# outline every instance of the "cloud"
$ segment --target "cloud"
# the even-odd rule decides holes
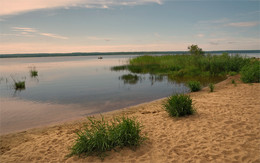
[[[90,36],[88,37],[87,38],[87,39],[97,41],[103,40],[104,41],[109,41],[113,40],[110,38],[98,37],[94,36]]]
[[[28,12],[36,10],[44,9],[57,8],[65,8],[67,9],[71,7],[75,7],[96,8],[109,8],[115,6],[131,6],[142,5],[151,3],[162,4],[164,0],[1,0],[0,11],[0,16],[5,15],[11,15]]]
[[[226,26],[239,27],[252,27],[257,26],[260,22],[254,21],[250,22],[242,22],[230,23],[226,24]]]
[[[206,35],[203,34],[197,34],[196,37],[202,38]]]
[[[63,39],[69,39],[67,37],[61,36],[56,34],[50,33],[40,33],[40,35],[54,38]]]
[[[28,32],[35,33],[38,31],[36,29],[24,27],[12,27],[13,31],[17,31]]]
[[[34,35],[38,35],[45,36],[58,39],[68,39],[68,37],[62,36],[57,34],[49,33],[44,33],[37,30],[33,28],[25,27],[12,27],[12,30],[20,33],[18,34],[13,34],[16,36],[30,36],[30,37]]]

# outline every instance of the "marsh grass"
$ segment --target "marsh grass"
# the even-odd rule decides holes
[[[165,110],[169,113],[170,116],[175,117],[180,117],[188,115],[192,115],[195,111],[193,107],[192,106],[192,100],[189,95],[180,94],[169,96],[167,102],[163,105]]]
[[[25,81],[15,81],[14,86],[16,90],[21,90],[25,89]]]
[[[189,81],[187,84],[191,91],[192,92],[196,92],[201,90],[201,85],[199,81]]]
[[[30,71],[30,76],[33,77],[37,77],[38,76],[38,72],[35,67],[32,67]]]
[[[250,58],[247,58],[236,55],[229,56],[226,52],[221,55],[209,55],[211,54],[203,55],[173,55],[151,56],[141,56],[134,58],[130,60],[128,65],[118,66],[112,68],[112,70],[118,71],[123,70],[128,70],[134,73],[147,73],[161,75],[169,75],[175,77],[196,77],[198,76],[203,77],[222,76],[226,76],[227,74],[234,75],[235,73],[239,73],[242,67],[250,63]]]
[[[127,117],[115,118],[110,121],[105,121],[103,117],[99,120],[92,118],[88,118],[89,124],[85,126],[84,130],[77,133],[77,137],[76,141],[72,147],[69,156],[75,155],[82,156],[82,155],[87,156],[93,155],[98,156],[103,160],[106,155],[106,151],[109,151],[118,147],[136,147],[140,145],[146,138],[145,136],[141,136],[141,130],[142,126],[134,118],[132,119]]]
[[[124,83],[131,84],[136,84],[140,78],[139,76],[131,74],[125,74],[127,75],[122,75],[119,79],[124,81]]]
[[[215,87],[216,86],[212,83],[209,84],[210,92],[213,92]]]

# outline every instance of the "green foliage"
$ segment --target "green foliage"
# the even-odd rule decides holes
[[[192,46],[188,46],[189,51],[191,55],[199,56],[204,55],[204,53],[202,49],[197,46],[199,45],[190,45]]]
[[[132,147],[139,146],[140,144],[144,139],[145,138],[141,136],[141,127],[139,123],[134,119],[132,119],[123,117],[121,118],[116,118],[114,123],[113,121],[113,129],[112,129],[110,134],[112,139],[113,144],[116,146],[124,147],[125,146]]]
[[[112,69],[117,71],[122,70],[128,70],[133,73],[138,73],[145,74],[147,73],[159,75],[165,75],[170,76],[173,78],[179,78],[202,77],[224,77],[228,74],[233,75],[240,72],[243,66],[248,65],[251,59],[242,57],[238,55],[231,55],[231,56],[226,53],[220,55],[212,55],[208,54],[204,56],[205,55],[173,55],[151,56],[141,56],[134,58],[130,60],[128,65],[120,66],[113,67]]]
[[[20,90],[25,89],[25,81],[15,81],[14,85],[16,90]]]
[[[167,101],[164,105],[164,109],[168,112],[170,116],[175,117],[179,117],[187,115],[190,115],[194,113],[195,111],[192,106],[192,100],[189,95],[178,94],[176,95],[170,96]]]
[[[231,71],[228,73],[230,76],[234,76],[238,74],[237,72]]]
[[[212,83],[209,84],[210,92],[213,92],[215,87],[216,86]]]
[[[236,84],[235,80],[233,78],[232,80],[232,84]]]
[[[190,87],[191,92],[196,92],[200,90],[201,90],[201,85],[199,81],[189,81],[188,84],[189,89]]]
[[[256,60],[253,61],[249,64],[244,66],[241,71],[240,74],[241,72],[241,80],[245,83],[259,83],[260,81],[260,61]]]
[[[137,75],[127,74],[126,75],[122,75],[120,78],[120,80],[123,80],[125,84],[126,83],[131,84],[136,84],[138,82],[139,78]]]
[[[134,119],[124,117],[120,118],[116,118],[109,122],[104,120],[103,116],[102,119],[98,120],[93,118],[88,118],[90,124],[85,126],[84,131],[77,132],[77,138],[75,144],[72,146],[70,156],[75,155],[81,156],[82,155],[88,156],[93,155],[99,156],[102,160],[106,156],[105,152],[116,148],[117,146],[122,147],[126,146],[131,147],[135,147],[141,144],[145,138],[140,135],[142,125]]]
[[[37,77],[38,76],[38,72],[35,67],[32,67],[30,71],[30,76],[33,77]]]

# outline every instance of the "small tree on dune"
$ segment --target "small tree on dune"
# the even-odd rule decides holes
[[[198,45],[193,45],[193,44],[190,46],[188,46],[189,51],[191,55],[199,56],[203,56],[204,55],[204,51],[200,48],[199,49]]]

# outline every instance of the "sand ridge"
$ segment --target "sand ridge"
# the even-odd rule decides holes
[[[165,98],[116,111],[105,113],[104,117],[108,120],[116,116],[126,115],[130,117],[136,117],[138,121],[143,124],[143,134],[147,135],[149,139],[144,142],[141,146],[134,151],[128,148],[124,148],[117,152],[113,151],[109,151],[107,156],[103,162],[256,162],[260,162],[260,83],[248,84],[244,84],[239,81],[239,76],[235,76],[217,84],[214,93],[209,93],[208,87],[197,93],[190,93],[194,106],[198,112],[194,115],[182,118],[172,118],[163,110],[162,105],[165,101]],[[0,162],[102,162],[99,157],[92,157],[80,158],[76,156],[67,158],[66,156],[69,152],[69,148],[73,143],[76,137],[75,133],[81,128],[87,119],[82,119],[77,121],[49,127],[33,129],[22,132],[5,135],[1,136],[1,151]],[[231,83],[232,78],[236,80],[237,86]]]

